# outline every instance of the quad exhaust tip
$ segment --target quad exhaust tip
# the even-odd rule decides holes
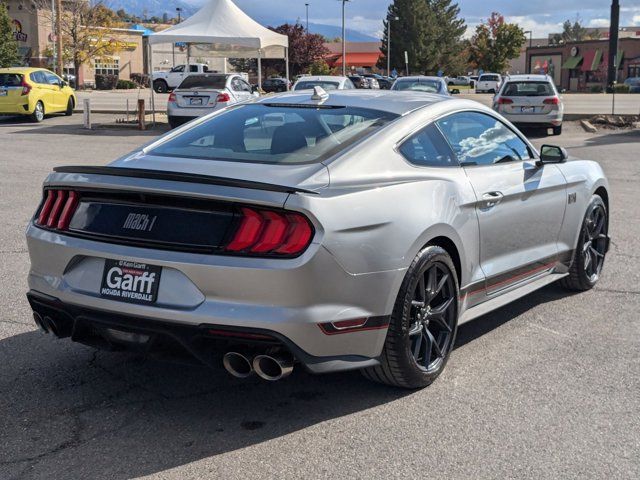
[[[252,375],[253,371],[253,368],[251,360],[241,353],[237,352],[227,352],[223,358],[223,366],[232,376],[239,378],[246,378]]]
[[[259,377],[268,381],[277,381],[287,377],[293,372],[293,360],[291,357],[280,354],[277,355],[257,355],[253,360],[253,368]]]

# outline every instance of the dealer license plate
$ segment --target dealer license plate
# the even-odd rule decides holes
[[[190,104],[193,105],[202,105],[203,103],[203,99],[201,98],[191,98],[190,100]]]
[[[156,302],[162,267],[142,263],[119,260],[106,259],[104,268],[100,293],[101,297],[126,302],[144,304],[152,304]]]
[[[521,107],[521,112],[524,113],[534,113],[535,111],[535,107]]]

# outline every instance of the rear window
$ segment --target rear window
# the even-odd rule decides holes
[[[441,85],[439,81],[431,80],[399,80],[394,84],[393,89],[403,91],[403,90],[416,91],[426,92],[431,93],[437,93],[440,91]]]
[[[354,143],[378,130],[398,116],[394,114],[369,109],[345,107],[290,106],[262,104],[239,105],[215,116],[156,147],[149,154],[171,157],[240,162],[274,164],[298,164],[317,163],[345,149]]]
[[[7,73],[0,73],[0,87],[16,87],[21,86],[22,82],[23,76],[19,74]]]
[[[500,81],[500,77],[497,75],[482,75],[479,79],[479,81]]]
[[[226,83],[226,76],[222,75],[190,75],[184,79],[178,88],[181,89],[221,89],[225,87]]]
[[[524,96],[528,97],[543,96],[549,96],[556,95],[551,83],[542,81],[537,82],[531,81],[520,81],[516,82],[510,82],[506,84],[500,96],[509,97]]]
[[[325,90],[335,90],[339,88],[339,83],[335,82],[323,81],[306,81],[297,83],[294,90],[301,90],[312,89],[317,86],[321,87]]]

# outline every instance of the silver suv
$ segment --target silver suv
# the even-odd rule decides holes
[[[499,92],[494,98],[493,109],[501,114],[515,124],[522,126],[538,126],[552,128],[554,135],[560,135],[562,131],[562,126],[564,106],[552,79],[547,75],[515,75],[507,78]]]

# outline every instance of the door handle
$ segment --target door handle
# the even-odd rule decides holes
[[[499,204],[502,200],[504,196],[501,192],[494,191],[483,194],[482,198],[483,202],[485,208],[491,208]]]

